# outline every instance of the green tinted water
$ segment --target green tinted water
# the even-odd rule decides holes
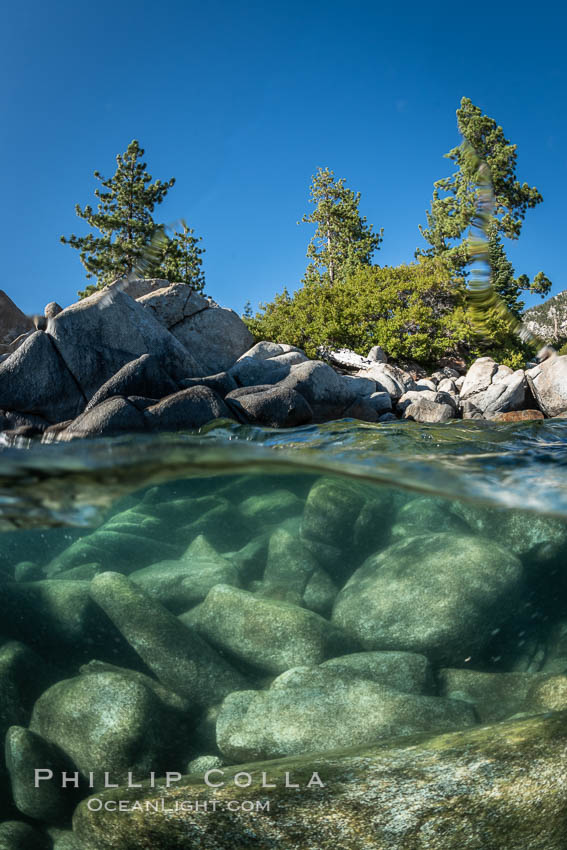
[[[395,736],[460,729],[513,716],[566,708],[567,656],[567,423],[559,421],[514,426],[472,422],[435,427],[409,423],[372,426],[346,421],[282,432],[222,424],[197,435],[174,435],[54,445],[15,444],[0,449],[0,635],[0,733],[8,736],[7,765],[0,772],[4,817],[67,825],[77,799],[104,788],[106,771],[115,783],[171,772],[201,772],[229,765],[373,743]],[[77,771],[80,788],[71,793],[30,788],[33,767],[50,763],[55,773]]]

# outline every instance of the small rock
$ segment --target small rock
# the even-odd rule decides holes
[[[387,355],[382,348],[378,345],[371,348],[367,355],[367,359],[374,362],[383,363],[387,363],[388,359]]]

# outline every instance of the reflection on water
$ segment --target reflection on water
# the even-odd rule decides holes
[[[6,446],[1,455],[0,512],[5,530],[0,536],[1,602],[0,689],[2,736],[8,728],[6,765],[0,772],[5,801],[2,817],[26,815],[39,822],[67,823],[77,799],[104,785],[104,772],[125,783],[129,771],[145,780],[151,771],[203,772],[213,767],[370,743],[393,736],[453,729],[567,706],[563,674],[567,669],[567,490],[564,473],[566,424],[561,421],[515,427],[478,424],[364,426],[348,421],[281,433],[236,426],[219,427],[199,436],[166,436],[24,448]],[[81,787],[66,795],[52,787],[50,798],[29,787],[29,766],[34,760],[79,773]]]

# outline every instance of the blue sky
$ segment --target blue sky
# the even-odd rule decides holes
[[[154,216],[165,223],[184,217],[203,239],[207,292],[224,305],[241,311],[247,298],[255,305],[284,288],[296,289],[304,271],[311,226],[297,223],[308,209],[309,183],[318,166],[328,166],[362,196],[360,210],[376,228],[384,226],[384,240],[375,262],[391,265],[411,260],[416,247],[424,244],[418,231],[431,198],[433,182],[452,170],[442,155],[458,142],[455,113],[463,94],[500,123],[509,139],[518,144],[518,177],[540,188],[545,202],[528,214],[520,242],[507,245],[517,272],[533,275],[542,268],[554,282],[554,292],[567,288],[564,259],[567,146],[566,77],[563,43],[566,15],[558,2],[478,4],[329,0],[247,2],[172,0],[166,3],[99,0],[95,3],[29,0],[19,8],[5,7],[0,32],[1,96],[0,158],[3,164],[1,221],[5,260],[1,286],[26,312],[39,312],[50,299],[68,306],[87,282],[76,250],[59,243],[59,235],[87,232],[74,210],[75,204],[95,203],[93,170],[112,176],[116,157],[134,137],[143,145],[150,174],[164,180],[174,175],[178,181]]]

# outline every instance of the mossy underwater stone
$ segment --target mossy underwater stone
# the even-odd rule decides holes
[[[180,560],[172,561],[161,561],[130,574],[130,579],[167,608],[177,614],[183,612],[204,599],[211,588],[220,583],[238,586],[240,582],[238,570],[232,563],[217,552],[204,536],[199,535],[190,545]]]
[[[233,762],[302,754],[373,742],[380,738],[412,734],[420,731],[457,729],[473,724],[475,720],[473,711],[466,703],[439,698],[398,692],[368,680],[336,676],[326,669],[313,672],[311,684],[307,683],[310,676],[300,676],[296,685],[292,673],[283,675],[270,690],[237,692],[229,695],[222,704],[217,723],[217,743],[221,753]]]
[[[140,805],[127,812],[91,811],[84,800],[74,814],[74,830],[87,850],[185,850],[193,845],[206,850],[234,850],[242,848],[301,850],[390,850],[564,850],[567,819],[567,712],[534,717],[439,735],[426,735],[343,751],[246,764],[224,768],[224,786],[213,789],[189,776],[170,790],[162,788],[104,793],[102,800],[124,799]],[[253,782],[239,789],[233,781],[235,774],[250,772]],[[182,801],[200,802],[201,811],[183,811]],[[249,812],[241,803],[258,800],[265,808]],[[324,785],[307,785],[316,771]],[[263,771],[275,788],[261,787]],[[202,809],[205,802],[216,800],[216,811]],[[286,788],[285,773],[298,788]],[[153,802],[159,810],[145,810]]]
[[[219,701],[232,691],[242,688],[244,681],[242,676],[193,630],[189,628],[126,577],[118,573],[106,572],[95,577],[90,586],[90,592],[93,599],[105,612],[124,637],[162,684],[201,706],[211,705]]]
[[[18,821],[6,821],[0,824],[0,850],[51,850],[51,841],[47,835],[37,829],[26,823]]]
[[[63,752],[37,734],[21,726],[11,726],[7,733],[5,744],[6,763],[10,778],[12,796],[17,809],[25,816],[48,823],[57,824],[70,817],[79,797],[71,788],[62,788],[60,778],[63,771],[71,775],[74,769],[72,762],[65,756]],[[53,780],[35,784],[35,769],[52,770]]]
[[[196,620],[196,629],[211,643],[247,663],[267,672],[279,673],[299,664],[317,664],[338,653],[358,648],[357,643],[339,628],[313,612],[288,603],[261,597],[255,594],[226,585],[217,585],[209,593],[199,608]]]
[[[445,668],[438,671],[439,692],[444,697],[466,701],[473,705],[480,722],[494,722],[508,718],[523,709],[524,701],[531,690],[549,677],[544,674],[517,672],[485,672],[467,669],[457,669]]]
[[[493,629],[502,623],[520,589],[523,571],[520,561],[511,553],[493,541],[473,536],[456,536],[453,532],[415,536],[394,544],[366,561],[352,576],[336,599],[332,620],[354,637],[368,650],[400,650],[422,653],[437,663],[456,666],[479,653],[489,640]]]
[[[331,658],[320,665],[320,669],[327,670],[340,674],[344,672],[365,678],[401,692],[426,694],[433,691],[433,678],[431,666],[428,659],[423,655],[415,653],[391,651],[377,652],[368,651]]]
[[[78,676],[58,682],[42,694],[34,706],[30,728],[64,752],[85,779],[94,772],[95,788],[102,786],[105,771],[120,778],[125,783],[130,770],[137,776],[147,776],[150,770],[167,770],[168,736],[176,732],[170,714],[154,692],[144,684],[114,671]]]

